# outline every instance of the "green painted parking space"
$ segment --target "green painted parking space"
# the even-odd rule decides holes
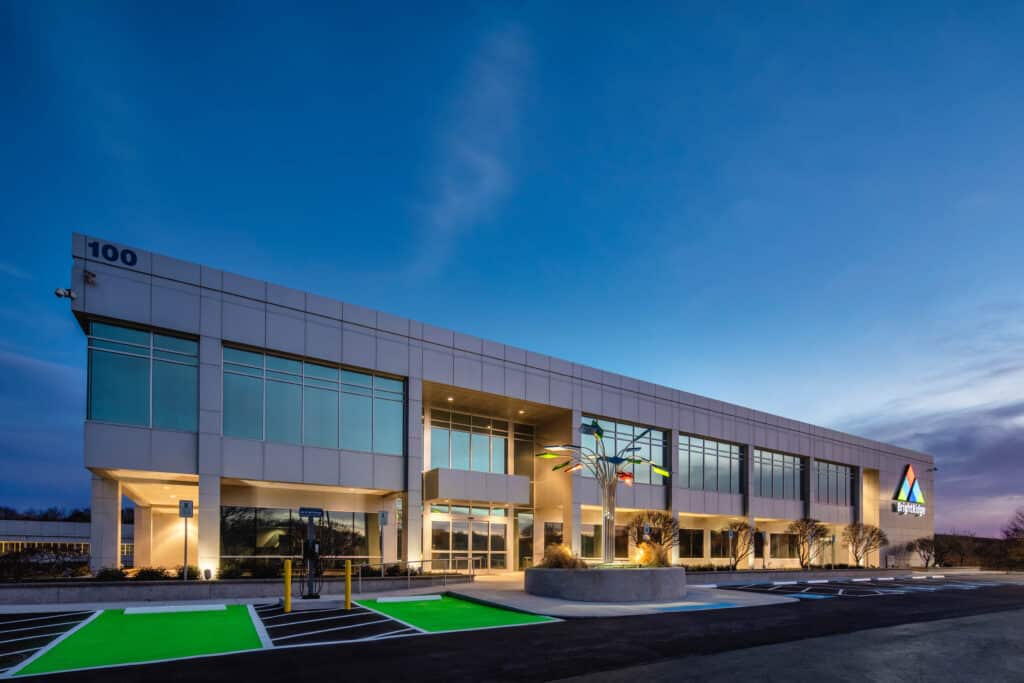
[[[261,642],[246,605],[231,605],[222,610],[128,614],[121,609],[103,611],[15,673],[16,676],[50,673],[69,670],[227,653],[262,648]]]
[[[554,618],[499,608],[462,599],[445,594],[439,599],[430,599],[400,602],[383,602],[376,600],[367,600],[357,601],[359,605],[386,615],[405,624],[429,633],[433,633],[537,624],[559,621]]]

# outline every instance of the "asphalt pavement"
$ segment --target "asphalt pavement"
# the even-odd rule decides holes
[[[295,649],[280,649],[211,658],[118,668],[116,676],[119,681],[247,681],[280,680],[299,676],[313,680],[355,679],[365,681],[390,681],[406,678],[418,681],[551,680],[679,660],[689,667],[699,667],[704,655],[910,624],[916,624],[1024,609],[1024,585],[1010,583],[967,590],[911,591],[889,594],[872,599],[823,599],[747,608],[623,617],[578,619],[522,628],[473,631],[451,634],[419,635]],[[60,681],[109,680],[110,671],[67,673]],[[821,656],[820,649],[802,650],[802,656]],[[921,680],[920,676],[910,675],[904,680]]]

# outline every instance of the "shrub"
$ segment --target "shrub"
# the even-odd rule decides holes
[[[124,570],[120,568],[101,568],[95,575],[95,579],[99,581],[120,581],[126,579],[126,574]]]
[[[188,580],[197,580],[200,576],[198,567],[194,565],[188,565]],[[175,571],[176,578],[180,580],[184,578],[185,568],[182,566],[178,566]]]
[[[637,563],[645,567],[667,567],[671,565],[669,555],[669,548],[657,543],[643,542],[637,546],[637,551],[636,555]]]
[[[140,581],[150,581],[165,580],[169,578],[169,577],[166,571],[163,567],[143,567],[138,569],[133,578],[133,580]]]
[[[231,563],[229,564],[225,563],[220,566],[217,575],[218,579],[233,579],[242,578],[244,575],[244,570],[238,563]]]
[[[543,560],[537,566],[541,568],[556,569],[585,569],[589,567],[582,559],[574,555],[569,547],[564,545],[552,544],[545,549]]]
[[[89,574],[88,556],[83,554],[45,549],[31,548],[0,555],[0,580],[17,581],[29,579],[68,578]]]

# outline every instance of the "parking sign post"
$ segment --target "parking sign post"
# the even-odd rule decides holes
[[[184,553],[183,580],[187,582],[188,576],[188,519],[192,517],[194,512],[194,502],[191,500],[179,500],[179,517],[184,518]]]

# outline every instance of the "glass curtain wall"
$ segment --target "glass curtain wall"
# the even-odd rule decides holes
[[[506,474],[508,465],[509,422],[478,416],[441,410],[431,410],[431,468],[466,470]]]
[[[402,380],[274,355],[224,347],[224,396],[223,431],[225,436],[396,455],[404,454],[404,413],[405,385]]]
[[[198,342],[194,340],[100,322],[91,322],[89,326],[88,355],[87,419],[91,420],[180,431],[197,431],[198,415]]]
[[[757,449],[754,454],[754,470],[753,495],[768,498],[799,500],[803,500],[802,475],[804,469],[803,458],[799,457]]]
[[[634,473],[634,483],[657,485],[666,485],[668,479],[651,471],[651,464],[665,468],[667,439],[663,431],[652,429],[645,436],[637,440],[633,445],[640,448],[639,452],[632,455],[646,459],[650,458],[650,463],[622,465],[621,470]],[[582,421],[587,424],[596,419],[604,432],[603,442],[607,455],[611,456],[627,446],[635,436],[641,434],[647,427],[625,423],[618,423],[584,415]],[[581,434],[581,443],[584,447],[596,450],[596,439],[594,435]],[[594,477],[587,467],[580,471],[581,476]]]
[[[433,570],[453,569],[464,570],[469,568],[472,560],[473,569],[508,569],[508,509],[498,507],[480,507],[461,505],[433,504],[431,508],[431,557]]]
[[[687,435],[679,435],[679,468],[675,474],[677,483],[685,488],[737,494],[742,492],[742,476],[744,461],[744,449],[738,445]]]
[[[701,529],[681,529],[679,531],[679,557],[684,558],[704,558],[704,531]]]
[[[252,558],[293,558],[301,556],[303,540],[306,536],[307,522],[298,516],[298,511],[286,508],[267,508],[243,506],[221,506],[221,555],[223,559],[242,560]],[[325,511],[323,520],[316,525],[321,547],[321,556],[326,559],[371,559],[367,530],[375,513],[332,511]]]
[[[816,491],[816,502],[825,504],[841,506],[849,506],[853,504],[852,496],[854,472],[852,467],[820,461],[815,461]]]

